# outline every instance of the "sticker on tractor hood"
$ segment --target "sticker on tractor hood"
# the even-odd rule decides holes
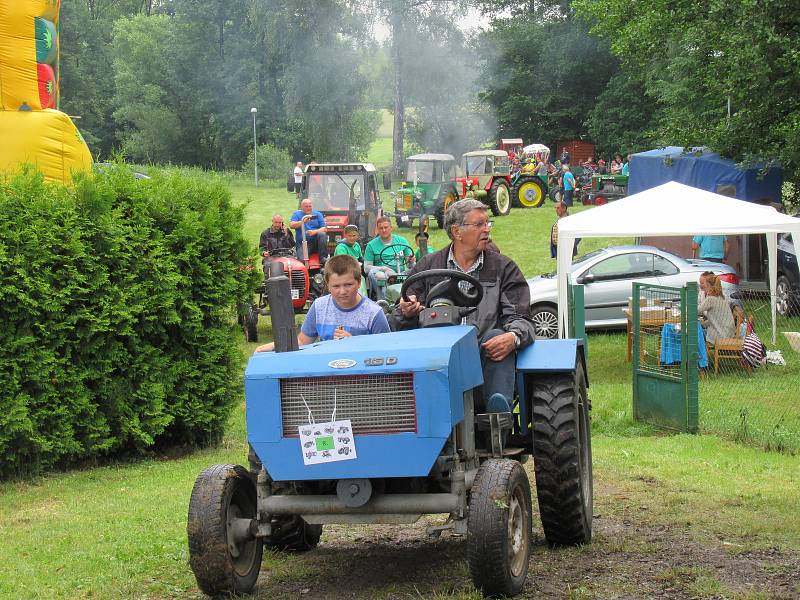
[[[337,359],[332,361],[328,363],[329,368],[342,369],[351,368],[357,364],[355,360],[349,359]]]

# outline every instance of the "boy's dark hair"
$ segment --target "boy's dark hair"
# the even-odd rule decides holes
[[[361,264],[353,257],[346,254],[340,254],[329,258],[325,263],[324,270],[326,283],[332,274],[342,276],[351,273],[359,284],[361,280]]]
[[[359,231],[358,226],[354,224],[349,224],[344,227],[344,233],[354,232],[358,233]]]
[[[376,221],[376,225],[378,225],[384,222],[390,223],[391,225],[391,220],[389,217],[385,216],[380,216]]]

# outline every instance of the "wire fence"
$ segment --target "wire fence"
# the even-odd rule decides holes
[[[701,432],[716,434],[769,449],[795,454],[800,452],[800,340],[794,342],[797,347],[792,349],[791,332],[800,332],[800,316],[795,309],[787,315],[778,314],[776,322],[777,337],[773,345],[771,309],[768,293],[751,290],[743,290],[744,331],[748,321],[768,352],[767,361],[762,365],[754,367],[743,357],[742,350],[744,343],[741,339],[720,343],[708,350],[708,367],[702,371],[699,383],[699,426]],[[799,304],[789,305],[790,309],[796,308]]]

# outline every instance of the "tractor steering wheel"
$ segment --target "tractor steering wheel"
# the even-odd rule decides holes
[[[415,273],[403,282],[401,289],[401,296],[404,301],[409,301],[407,294],[408,288],[416,282],[431,278],[446,278],[445,280],[435,285],[428,294],[429,301],[439,298],[447,298],[453,301],[454,305],[464,307],[474,307],[478,305],[483,297],[484,291],[483,286],[477,278],[459,271],[451,269],[431,269]],[[458,285],[459,281],[466,281],[474,287],[473,292],[464,292]]]
[[[268,257],[293,257],[295,252],[294,248],[287,248],[279,247],[281,248],[276,248],[268,252]]]
[[[409,256],[413,256],[413,250],[408,244],[391,244],[384,247],[376,257],[383,263],[383,266],[388,266],[391,268],[395,268],[399,271],[400,266],[406,264],[406,249],[410,252]],[[394,253],[387,255],[387,258],[384,258],[384,253],[395,248],[401,248],[403,257],[401,260],[397,258],[399,253],[395,251]],[[391,265],[393,261],[395,264]]]

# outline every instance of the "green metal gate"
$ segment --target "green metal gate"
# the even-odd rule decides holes
[[[663,428],[694,433],[698,431],[698,348],[697,283],[691,283],[679,288],[634,283],[631,303],[628,309],[629,331],[632,338],[632,377],[634,418]]]

